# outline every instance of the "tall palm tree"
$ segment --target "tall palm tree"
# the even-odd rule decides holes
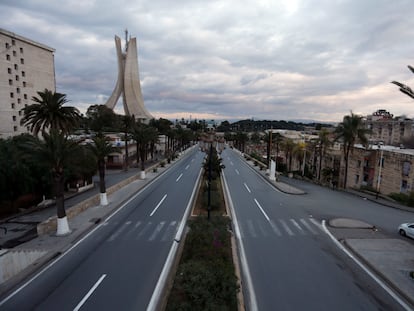
[[[76,156],[79,152],[79,144],[75,141],[67,139],[67,136],[57,130],[53,129],[49,133],[43,132],[43,138],[42,140],[35,137],[27,143],[28,152],[40,163],[44,164],[49,170],[51,174],[56,201],[57,215],[57,235],[65,235],[71,232],[70,231],[64,205],[64,197],[65,167],[69,166],[71,161],[76,158]]]
[[[72,148],[74,143],[67,140],[66,135],[77,126],[82,118],[77,108],[63,105],[67,102],[66,95],[45,89],[43,92],[37,92],[39,97],[33,97],[32,99],[35,103],[22,109],[24,115],[21,121],[21,125],[30,126],[30,129],[35,136],[42,132],[44,138],[44,142],[38,143],[41,147],[38,151],[50,156],[44,158],[50,161],[49,166],[52,167],[53,183],[55,186],[57,213],[58,220],[57,223],[57,233],[61,236],[70,232],[64,206],[63,192],[64,178],[63,171],[67,161],[65,151]]]
[[[329,138],[329,131],[325,129],[323,129],[319,132],[318,137],[318,142],[317,140],[318,150],[319,163],[318,170],[318,179],[320,182],[321,178],[322,162],[322,161],[326,153],[328,147],[332,144]]]
[[[68,102],[65,94],[56,93],[46,89],[42,92],[37,92],[39,97],[33,97],[32,100],[36,103],[29,105],[22,109],[24,115],[20,123],[25,126],[29,126],[32,133],[37,136],[39,132],[53,129],[68,134],[73,128],[77,126],[81,117],[79,110],[73,107],[63,105]]]
[[[130,116],[126,115],[124,116],[122,116],[122,130],[124,134],[125,147],[125,151],[124,170],[127,171],[128,171],[129,163],[129,157],[128,142],[130,138],[130,133],[132,129],[132,126],[134,122],[134,118]]]
[[[344,116],[343,121],[338,126],[335,131],[336,135],[335,140],[342,140],[343,144],[343,154],[345,162],[345,171],[343,187],[346,188],[347,186],[347,181],[349,158],[349,154],[353,151],[353,147],[355,143],[359,142],[365,145],[368,143],[367,135],[370,131],[363,126],[362,116],[356,115],[351,110],[351,115]]]
[[[159,137],[158,136],[156,129],[150,126],[141,123],[137,123],[134,128],[132,132],[132,138],[136,141],[137,151],[137,163],[140,163],[141,170],[140,175],[141,179],[145,179],[145,162],[148,152],[151,141]]]
[[[106,191],[105,174],[105,167],[106,157],[112,153],[120,152],[119,148],[112,146],[109,138],[105,136],[101,133],[98,133],[93,139],[93,144],[89,145],[89,147],[97,162],[98,170],[99,174],[100,194],[100,205],[103,206],[108,205],[107,195]]]

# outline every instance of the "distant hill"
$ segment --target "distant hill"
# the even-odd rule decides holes
[[[245,120],[242,120],[231,123],[225,121],[218,127],[217,131],[229,132],[227,131],[238,132],[238,131],[247,132],[264,131],[270,129],[281,129],[303,131],[307,127],[312,126],[316,128],[327,127],[333,127],[333,125],[328,123],[324,123],[312,121],[306,122],[285,121],[283,120],[279,121],[273,120],[254,120],[249,119]]]

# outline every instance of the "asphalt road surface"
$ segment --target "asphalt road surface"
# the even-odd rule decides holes
[[[320,218],[315,218],[315,214],[319,217],[335,217],[354,216],[371,218],[371,213],[361,211],[358,204],[368,203],[356,197],[320,187],[314,186],[307,195],[289,195],[278,191],[248,166],[238,153],[230,149],[225,149],[222,154],[223,162],[226,167],[224,172],[234,209],[241,240],[241,258],[245,283],[244,294],[250,310],[403,310],[400,306],[381,288],[335,246],[320,227]],[[380,208],[372,212],[382,214],[384,210]],[[386,219],[389,215],[375,216],[379,219]]]
[[[201,169],[201,164],[205,154],[193,149],[191,153],[138,193],[120,209],[101,224],[90,234],[57,261],[0,307],[1,310],[145,310],[150,300],[172,244],[175,235],[187,207]]]

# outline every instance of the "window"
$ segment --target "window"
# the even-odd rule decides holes
[[[22,64],[24,64],[24,59],[22,57],[20,60],[21,65]]]
[[[18,70],[18,65],[16,63],[14,66],[15,71],[16,70]]]
[[[15,77],[16,81],[19,81],[19,76],[17,74]]]
[[[5,48],[8,49],[10,47],[9,43],[6,42],[5,44]]]
[[[22,77],[25,77],[25,71],[22,71]]]
[[[16,116],[12,116],[13,121],[16,121],[17,117],[16,119]]]
[[[18,127],[16,126],[13,127],[14,132],[17,132],[18,131]]]
[[[8,54],[6,54],[6,60],[9,61],[10,61],[10,55]]]
[[[403,176],[409,176],[411,163],[407,161],[405,161],[404,163],[403,161],[402,172]]]
[[[357,160],[357,168],[360,168],[361,166],[361,160]]]
[[[23,53],[23,49],[24,48],[20,47],[20,53]]]
[[[11,103],[11,108],[14,109],[15,109],[15,104],[13,103]]]
[[[358,184],[359,182],[359,177],[358,173],[355,177],[355,184]]]
[[[20,88],[16,88],[16,93],[20,94]]]
[[[22,111],[20,109],[18,112],[19,116],[22,116]]]
[[[14,98],[14,93],[12,91],[10,94],[10,98]]]
[[[14,51],[12,52],[14,57],[17,55],[16,51]]]
[[[26,87],[26,83],[27,82],[23,81],[23,87]]]
[[[17,100],[18,105],[19,104],[21,104],[21,99],[19,97]]]
[[[13,85],[13,80],[9,79],[9,85]]]
[[[14,39],[12,39],[12,45],[14,46],[16,43]]]
[[[10,68],[8,68],[8,73],[11,74],[12,73],[12,69]]]
[[[24,94],[24,99],[27,100],[27,94]]]

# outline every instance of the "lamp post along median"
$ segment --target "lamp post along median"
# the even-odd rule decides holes
[[[378,147],[380,150],[379,168],[378,172],[377,183],[376,199],[378,199],[379,194],[380,190],[381,176],[383,160],[383,149],[382,149],[379,144]]]
[[[212,142],[210,142],[209,156],[208,171],[208,206],[207,210],[208,214],[208,220],[210,220],[211,202],[211,183],[212,159],[212,153],[213,149],[212,146]]]

